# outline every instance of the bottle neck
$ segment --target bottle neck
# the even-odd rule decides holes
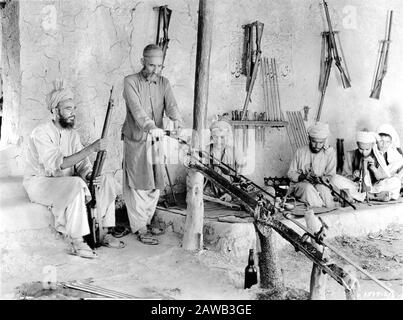
[[[250,250],[249,255],[248,261],[248,265],[254,265],[254,254],[253,250]]]

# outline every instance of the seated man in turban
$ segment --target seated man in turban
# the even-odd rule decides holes
[[[210,142],[206,149],[216,160],[214,161],[210,159],[210,165],[219,164],[215,162],[217,162],[225,164],[234,167],[233,154],[233,142],[232,127],[227,121],[223,120],[219,120],[213,122],[210,127]],[[218,198],[223,201],[229,202],[233,199],[229,194],[223,191],[216,187],[213,183],[208,180],[206,180],[204,189],[204,193],[209,196],[213,197]],[[231,172],[222,172],[222,170],[216,166],[213,169],[221,174],[227,175]]]
[[[327,181],[331,180],[336,173],[336,154],[334,149],[326,144],[329,133],[328,125],[323,123],[318,122],[308,129],[309,141],[309,145],[301,147],[297,150],[295,155],[291,163],[288,173],[288,177],[294,184],[292,188],[296,199],[312,207],[326,207],[331,208],[335,206],[333,197],[328,187],[320,183],[319,177]]]
[[[92,198],[86,183],[90,178],[92,173],[92,167],[88,157],[95,152],[106,150],[108,143],[107,139],[99,139],[83,149],[78,132],[74,129],[75,117],[75,109],[73,93],[69,89],[65,88],[62,81],[54,82],[55,88],[46,96],[47,106],[52,115],[53,119],[37,126],[32,132],[29,138],[27,154],[27,162],[23,185],[31,201],[48,206],[54,216],[55,227],[57,231],[63,234],[71,241],[71,253],[85,258],[94,258],[98,255],[84,242],[83,236],[88,235],[90,231],[86,209],[86,203]],[[121,247],[122,243],[108,234],[108,227],[115,227],[115,183],[112,177],[104,175],[96,178],[94,182],[96,186],[97,211],[101,228],[102,244],[111,247]]]
[[[356,140],[358,148],[346,153],[343,170],[343,176],[336,175],[332,181],[337,188],[346,190],[349,196],[358,201],[364,201],[367,195],[369,200],[387,201],[399,198],[400,180],[396,177],[392,177],[384,158],[379,151],[376,142],[376,133],[365,131],[361,131],[357,133]]]

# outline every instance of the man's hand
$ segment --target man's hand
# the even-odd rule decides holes
[[[182,128],[181,122],[178,120],[174,120],[173,123],[174,131],[175,131],[179,132]],[[179,133],[178,134],[179,136]]]
[[[233,199],[232,198],[228,193],[226,193],[219,198],[221,201],[229,202]]]
[[[102,176],[101,175],[94,178],[93,185],[97,187],[98,188],[100,188]],[[91,178],[92,174],[92,172],[89,172],[86,176],[86,180],[89,182]]]
[[[164,132],[163,130],[159,128],[154,128],[156,129],[151,129],[149,132],[149,133],[153,139],[158,138],[162,138],[164,136]]]
[[[298,182],[301,182],[307,179],[307,175],[302,172],[298,177]]]
[[[102,138],[97,140],[90,145],[91,149],[92,147],[93,152],[105,151],[108,149],[110,141],[110,138],[108,137],[104,138]]]

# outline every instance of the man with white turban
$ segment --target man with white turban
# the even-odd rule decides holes
[[[160,194],[160,190],[164,188],[164,181],[162,161],[157,160],[163,158],[161,154],[161,143],[164,133],[162,128],[164,112],[174,123],[174,129],[178,130],[182,121],[181,116],[169,80],[161,75],[163,64],[163,50],[155,44],[149,44],[143,50],[143,57],[141,61],[143,67],[140,72],[125,77],[123,94],[126,104],[126,117],[122,130],[122,138],[124,142],[123,169],[123,196],[127,209],[131,230],[143,244],[158,245],[158,239],[154,236],[161,234],[162,230],[150,227],[151,221],[154,215]]]
[[[93,153],[107,149],[108,139],[99,139],[83,149],[78,132],[74,129],[76,108],[73,101],[74,96],[70,89],[66,88],[62,81],[55,81],[54,88],[46,97],[47,106],[52,115],[53,119],[37,126],[30,135],[28,144],[26,170],[23,181],[23,185],[31,201],[49,207],[54,217],[55,226],[56,230],[63,234],[71,241],[71,253],[85,258],[94,258],[98,255],[84,242],[83,237],[90,233],[88,218],[86,210],[86,203],[92,198],[86,183],[90,179],[92,172],[92,166],[88,158]],[[111,247],[120,247],[121,243],[114,238],[108,233],[108,229],[115,226],[115,184],[113,178],[105,175],[96,178],[94,182],[96,186],[97,211],[101,228],[102,244]]]
[[[400,180],[396,177],[392,177],[384,158],[381,156],[376,144],[377,136],[374,132],[363,131],[359,131],[356,136],[356,140],[358,148],[346,153],[343,170],[343,176],[336,175],[332,181],[340,190],[345,189],[352,198],[358,201],[364,201],[367,195],[370,200],[386,201],[398,199],[400,188]]]
[[[334,149],[326,144],[329,133],[329,129],[328,124],[318,122],[308,129],[309,141],[309,145],[301,147],[297,150],[295,155],[291,163],[288,173],[288,177],[293,183],[294,194],[296,198],[312,207],[326,207],[331,208],[335,206],[333,197],[329,188],[319,183],[319,177],[327,181],[331,180],[336,173],[336,154]]]
[[[216,120],[211,124],[210,129],[210,137],[211,141],[207,147],[207,149],[214,158],[218,160],[214,161],[211,161],[210,165],[214,165],[216,161],[234,167],[233,158],[233,140],[232,127],[228,121],[222,120]],[[206,195],[218,198],[221,200],[229,202],[233,199],[229,194],[224,192],[218,188],[211,182],[208,179],[205,184],[204,191]],[[229,172],[222,172],[219,168],[215,167],[213,169],[221,174],[227,175]]]

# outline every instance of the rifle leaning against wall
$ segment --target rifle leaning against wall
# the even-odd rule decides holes
[[[341,267],[334,262],[328,259],[323,251],[318,250],[311,242],[306,241],[308,237],[315,243],[327,248],[332,251],[349,264],[364,274],[392,295],[393,291],[326,242],[324,239],[325,235],[323,230],[328,228],[326,224],[322,221],[322,227],[318,233],[313,233],[283,212],[284,210],[269,201],[262,194],[255,196],[251,196],[246,188],[251,185],[257,184],[242,175],[242,179],[245,180],[243,184],[235,184],[222,176],[209,165],[211,156],[209,156],[204,152],[193,149],[183,140],[176,137],[172,137],[190,148],[184,165],[188,168],[193,169],[200,172],[208,179],[229,194],[240,201],[248,213],[254,217],[257,230],[265,236],[270,235],[270,228],[274,229],[278,234],[294,246],[296,251],[300,251],[305,255],[323,271],[344,287],[347,292],[353,292],[356,288],[356,283],[354,277]],[[305,232],[302,236],[279,220],[279,215],[283,215],[286,219],[291,220]],[[236,170],[221,162],[217,164],[224,171],[230,168],[236,173]]]
[[[101,219],[98,214],[96,197],[94,181],[95,178],[101,175],[102,169],[106,158],[107,152],[104,150],[102,150],[97,153],[96,159],[93,165],[93,169],[89,183],[89,188],[91,195],[91,201],[87,205],[87,209],[88,217],[90,228],[90,234],[85,237],[86,242],[92,249],[100,247],[102,226],[101,223]],[[114,104],[112,97],[113,87],[111,87],[107,110],[103,127],[101,138],[105,138],[108,136],[108,132],[110,124],[112,111]]]
[[[379,99],[382,86],[382,83],[387,71],[388,56],[389,52],[389,48],[391,41],[391,29],[392,25],[393,11],[390,11],[389,18],[387,23],[386,34],[385,40],[381,40],[380,48],[379,59],[378,57],[376,72],[374,77],[371,91],[370,98]]]

